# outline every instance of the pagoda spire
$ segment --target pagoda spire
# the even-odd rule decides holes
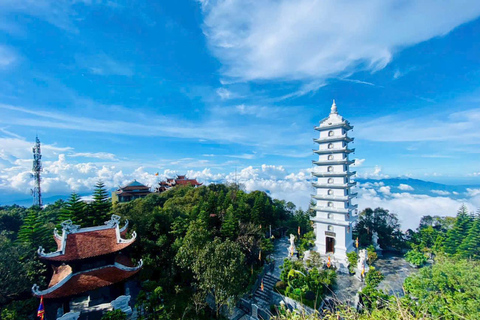
[[[333,102],[331,108],[331,114],[335,114],[339,113],[337,111],[337,107],[335,101],[335,99],[333,99]]]

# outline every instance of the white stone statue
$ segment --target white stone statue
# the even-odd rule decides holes
[[[372,234],[372,238],[373,246],[374,246],[376,250],[382,250],[379,245],[378,242],[378,235],[374,230]]]
[[[80,312],[72,312],[72,311],[65,314],[59,318],[56,319],[59,320],[77,320],[79,318],[80,314]]]
[[[120,310],[127,314],[127,315],[132,313],[132,309],[129,305],[129,303],[131,296],[129,295],[124,295],[120,296],[111,302],[112,307],[116,310]]]
[[[288,248],[288,252],[289,256],[293,256],[293,255],[295,251],[295,243],[294,245],[295,240],[295,236],[292,234],[290,234],[290,238],[289,239],[290,243],[290,247]]]
[[[357,266],[355,270],[355,275],[358,279],[363,280],[366,274],[369,270],[369,267],[367,263],[367,250],[365,249],[361,249],[363,250],[359,250],[358,255]]]

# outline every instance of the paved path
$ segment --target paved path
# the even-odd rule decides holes
[[[287,237],[282,237],[282,238],[275,240],[274,247],[274,251],[272,255],[274,260],[275,260],[275,267],[272,273],[275,277],[280,278],[280,275],[281,271],[279,267],[283,265],[284,259],[288,257],[288,248],[290,245],[289,241]]]

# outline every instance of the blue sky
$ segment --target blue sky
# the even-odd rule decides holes
[[[111,179],[113,186],[136,176],[150,179],[153,173],[189,172],[203,180],[215,180],[244,169],[281,168],[280,172],[298,174],[311,167],[314,125],[328,114],[332,99],[336,99],[340,113],[353,124],[359,177],[406,176],[455,184],[479,184],[480,174],[478,123],[480,119],[480,3],[476,1],[396,1],[374,0],[355,1],[273,0],[243,1],[239,0],[167,1],[154,2],[134,1],[0,0],[0,189],[26,194],[29,187],[30,147],[37,133],[44,144],[46,167],[46,190],[53,192],[80,190],[97,178]]]

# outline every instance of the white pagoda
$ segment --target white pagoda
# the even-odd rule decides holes
[[[319,155],[318,161],[312,161],[316,165],[311,173],[318,179],[313,184],[317,192],[311,196],[315,204],[316,216],[311,218],[315,226],[317,251],[326,259],[330,257],[333,264],[342,272],[347,272],[348,262],[346,253],[354,250],[354,243],[352,235],[352,223],[357,219],[357,205],[350,202],[358,194],[350,192],[355,183],[349,179],[356,173],[350,171],[349,167],[354,161],[349,159],[349,155],[355,149],[349,149],[348,144],[354,140],[346,134],[353,128],[348,121],[338,114],[336,105],[334,100],[328,118],[323,119],[315,129],[320,132],[319,138],[314,140],[320,147],[313,152]]]

